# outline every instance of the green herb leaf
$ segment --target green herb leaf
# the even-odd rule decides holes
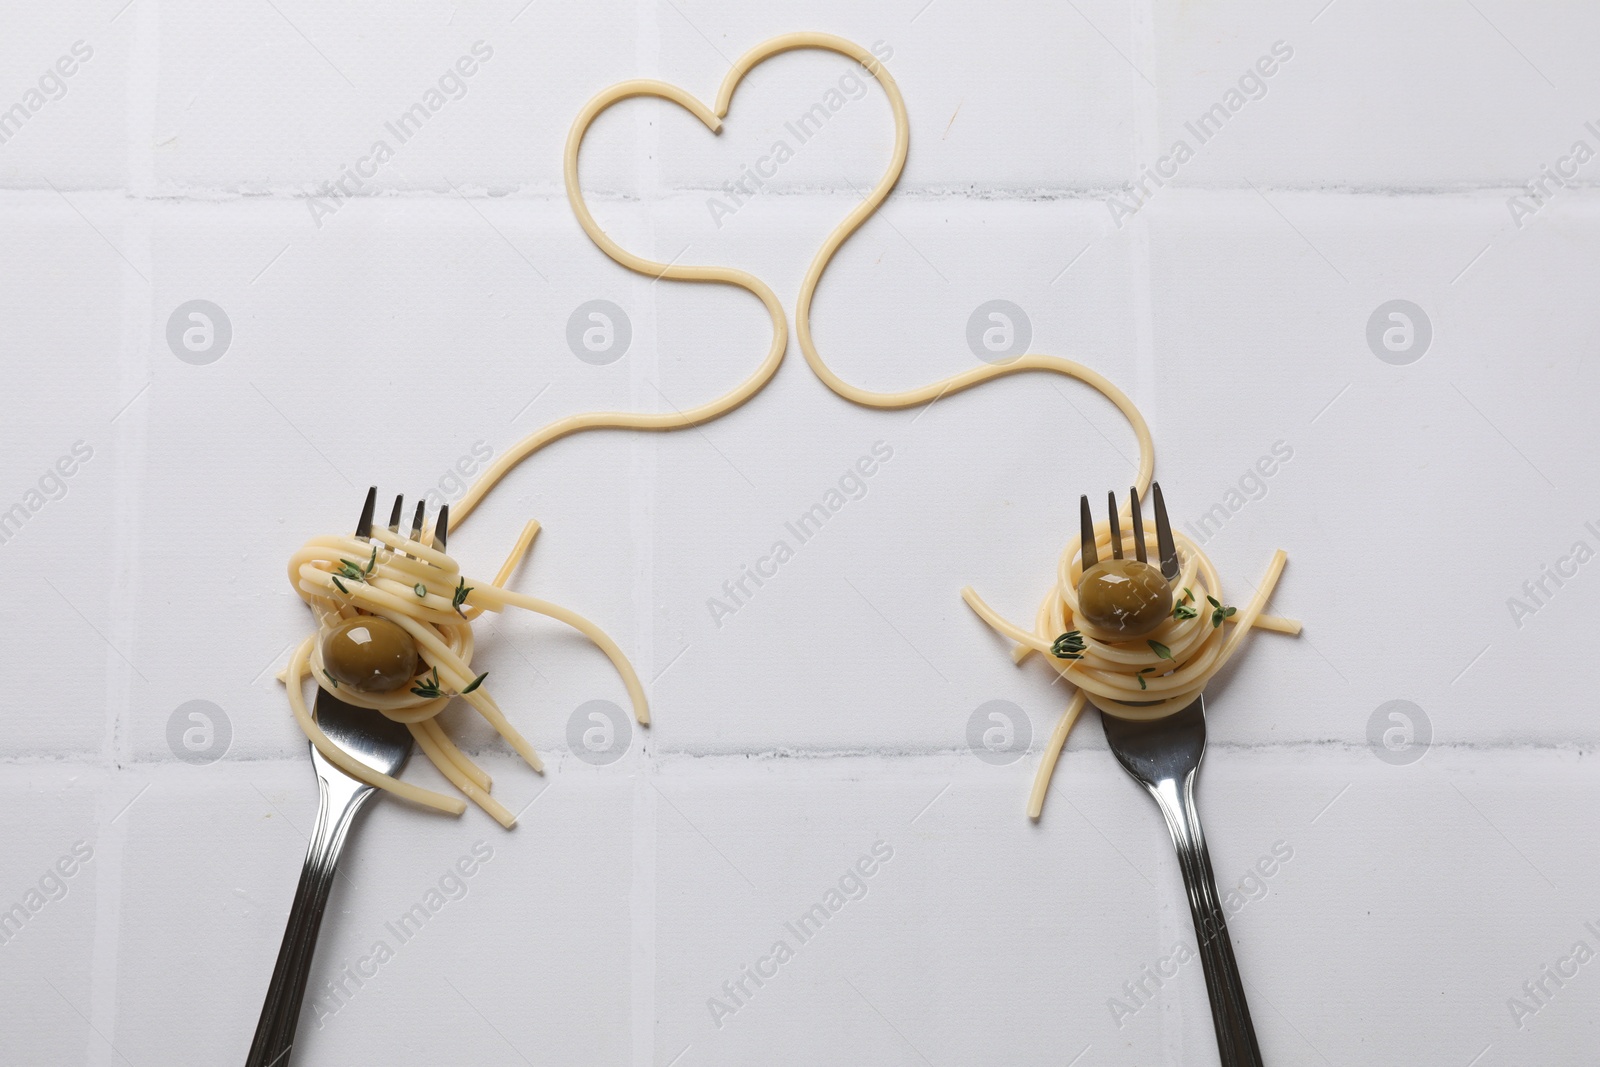
[[[1081,654],[1086,646],[1080,631],[1073,630],[1063,634],[1052,644],[1051,654],[1057,658],[1071,660],[1077,660],[1082,658]]]
[[[329,682],[333,689],[339,689],[339,682],[325,669],[322,672]]]
[[[419,582],[414,587],[414,591],[419,598],[425,598],[427,595],[427,588],[423,583]]]
[[[1194,599],[1192,591],[1189,587],[1183,587],[1183,594],[1182,603],[1189,603]]]
[[[461,608],[469,594],[473,591],[474,587],[466,587],[463,578],[458,580],[458,585],[453,594],[452,605],[459,613],[464,614]]]
[[[336,574],[331,580],[341,593],[347,596],[349,595],[349,590],[344,586],[339,577]]]
[[[1152,667],[1147,667],[1138,672],[1136,679],[1139,683],[1141,690],[1146,690],[1147,686],[1143,675],[1153,672],[1156,668]]]
[[[414,694],[429,699],[437,698],[443,695],[439,683],[436,666],[431,673],[431,677],[424,679],[412,687],[410,691]]]
[[[1214,596],[1208,595],[1206,598],[1209,603],[1215,608],[1220,609],[1222,606],[1218,600]]]
[[[1165,645],[1154,640],[1147,640],[1147,643],[1151,649],[1158,657],[1169,660],[1173,659],[1169,648]]]
[[[349,580],[358,581],[364,581],[368,572],[360,566],[349,560],[341,559],[340,564],[339,575]]]
[[[1180,603],[1174,607],[1172,614],[1173,618],[1182,620],[1193,619],[1197,617],[1197,612],[1194,607]]]
[[[488,672],[483,672],[471,681],[466,687],[461,690],[462,695],[470,694],[480,686],[482,682],[486,679]]]
[[[1237,608],[1231,606],[1227,607],[1217,604],[1215,609],[1212,614],[1211,621],[1214,628],[1219,627],[1225,619],[1232,617],[1236,614]]]

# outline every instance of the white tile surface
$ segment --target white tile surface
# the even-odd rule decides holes
[[[95,54],[0,147],[9,416],[0,427],[0,514],[20,503],[27,520],[0,544],[12,708],[0,750],[0,808],[9,814],[0,903],[37,905],[14,933],[0,922],[0,1063],[24,1065],[237,1063],[248,1045],[315,809],[305,750],[273,675],[308,622],[282,567],[306,536],[348,523],[364,486],[459,496],[452,468],[570,412],[687,408],[728,389],[759,363],[770,325],[746,293],[642,280],[606,259],[576,225],[561,188],[560,147],[581,103],[616,79],[660,76],[710,99],[728,60],[774,33],[814,27],[885,46],[912,113],[911,158],[897,194],[839,256],[817,299],[816,338],[839,373],[870,388],[906,388],[971,365],[966,319],[997,297],[1025,309],[1037,349],[1081,359],[1123,385],[1149,417],[1176,517],[1196,523],[1276,447],[1290,456],[1206,544],[1238,600],[1277,547],[1291,556],[1274,608],[1307,622],[1300,640],[1261,633],[1212,691],[1211,754],[1201,793],[1219,881],[1243,894],[1230,923],[1268,1063],[1592,1064],[1595,963],[1532,1000],[1523,988],[1582,943],[1600,952],[1589,628],[1590,563],[1557,587],[1542,573],[1600,534],[1594,407],[1600,200],[1588,169],[1520,221],[1507,201],[1584,139],[1600,24],[1580,5],[1074,3],[1053,14],[1016,4],[733,3],[214,5],[142,1],[10,12],[0,113],[80,38]],[[1022,817],[1030,775],[1065,697],[1036,663],[1017,669],[957,595],[970,582],[1010,617],[1030,617],[1075,517],[1075,496],[1127,481],[1135,442],[1115,410],[1075,382],[1015,378],[902,414],[861,410],[828,393],[801,360],[792,348],[772,385],[743,410],[693,432],[572,437],[524,465],[451,541],[472,572],[490,574],[529,516],[545,524],[520,586],[585,612],[618,639],[648,683],[656,720],[614,765],[592,768],[568,750],[568,720],[584,701],[625,699],[604,657],[557,625],[514,616],[480,628],[480,656],[512,717],[551,759],[541,780],[466,714],[448,716],[524,822],[508,835],[474,809],[458,821],[377,803],[354,839],[323,930],[314,985],[390,942],[395,955],[343,1002],[308,1007],[295,1062],[666,1064],[1215,1063],[1214,1041],[1197,962],[1120,1014],[1108,1002],[1193,936],[1158,815],[1112,764],[1092,721],[1072,738],[1041,823]],[[789,308],[814,248],[883,166],[889,115],[875,91],[848,103],[760,194],[719,223],[707,203],[850,68],[836,57],[795,53],[755,71],[718,138],[663,102],[631,101],[592,130],[582,172],[596,217],[627,247],[663,260],[735,264],[765,279]],[[494,54],[351,199],[313,200],[480,39]],[[1280,39],[1294,52],[1161,187],[1143,175]],[[624,307],[633,337],[621,360],[594,367],[568,350],[567,318],[593,298]],[[1419,362],[1391,366],[1367,346],[1368,318],[1395,298],[1422,306],[1434,336]],[[166,340],[173,311],[198,298],[225,309],[233,340],[209,366],[180,361]],[[1028,755],[995,767],[967,749],[968,718],[988,700],[1012,701],[1032,736]],[[1391,699],[1424,709],[1432,748],[1405,767],[1375,759],[1368,735]],[[876,472],[818,534],[801,545],[786,527],[876,447]],[[876,846],[888,853],[815,937],[786,930]],[[795,555],[729,615],[707,605],[781,537]],[[189,766],[173,750],[193,701],[207,701],[223,759]],[[384,926],[435,887],[453,898],[405,944]],[[783,938],[794,955],[734,1004],[725,989]],[[1515,619],[1507,601],[1543,579],[1538,610]],[[458,888],[449,870],[476,847],[494,850]]]
[[[4,160],[0,164],[0,185],[9,189],[100,188],[125,186],[129,180],[129,161],[133,152],[124,97],[141,68],[134,20],[118,15],[117,7],[72,0],[43,9],[14,4],[7,12],[7,33],[0,45],[0,58],[9,74],[0,105],[7,118],[0,125]]]

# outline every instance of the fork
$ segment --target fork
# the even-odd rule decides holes
[[[339,858],[355,816],[375,789],[338,769],[311,744],[311,756],[319,787],[319,810],[276,963],[245,1067],[286,1067],[292,1049],[319,930]],[[407,727],[376,712],[352,705],[319,688],[315,706],[316,721],[332,743],[355,759],[378,772],[392,776],[400,773],[412,751],[414,739]],[[370,538],[377,489],[369,489],[356,531],[357,538]],[[433,546],[443,551],[448,520],[447,504],[436,518]],[[425,504],[419,501],[411,531],[412,540],[421,538]],[[404,498],[396,497],[389,527],[397,532]]]
[[[1124,770],[1149,792],[1162,812],[1175,847],[1190,906],[1209,998],[1222,1067],[1264,1067],[1215,883],[1215,879],[1194,796],[1195,779],[1207,745],[1203,695],[1177,713],[1157,719],[1139,721],[1102,713],[1100,718],[1108,744]],[[1180,574],[1178,558],[1160,486],[1151,484],[1161,573],[1171,582]],[[1138,491],[1130,490],[1132,522],[1137,559],[1148,561]],[[1120,559],[1123,549],[1114,494],[1110,494],[1112,551]],[[1085,497],[1081,510],[1086,554],[1094,549],[1092,521]]]

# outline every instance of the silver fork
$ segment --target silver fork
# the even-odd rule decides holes
[[[312,744],[310,753],[319,784],[319,809],[280,950],[245,1067],[286,1067],[292,1049],[319,930],[340,855],[355,817],[375,788],[351,777],[328,761]],[[319,689],[315,705],[318,724],[334,745],[370,768],[393,777],[403,768],[413,749],[413,737],[406,726],[371,710],[353,706]],[[356,531],[358,537],[370,539],[376,489],[368,492]],[[447,505],[436,519],[435,547],[443,549],[448,521]],[[421,534],[425,509],[419,504],[411,533],[414,540]],[[403,499],[396,497],[390,527],[397,530]]]
[[[1206,731],[1203,695],[1174,715],[1142,722],[1102,713],[1101,722],[1108,744],[1124,770],[1150,793],[1161,810],[1174,843],[1187,892],[1210,1002],[1222,1067],[1264,1067],[1222,909],[1194,795],[1195,778],[1206,748]],[[1169,581],[1177,579],[1180,567],[1160,486],[1152,484],[1152,491],[1161,571]],[[1130,491],[1137,559],[1147,559],[1140,506],[1136,491]],[[1082,507],[1085,545],[1093,551],[1092,522],[1085,497]],[[1114,494],[1111,498],[1113,550],[1120,559],[1121,548]]]

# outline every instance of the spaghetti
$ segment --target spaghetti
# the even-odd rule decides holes
[[[583,633],[609,657],[626,685],[637,721],[647,726],[650,714],[644,689],[624,653],[600,627],[569,609],[505,588],[540,527],[530,520],[493,583],[464,578],[453,558],[432,548],[430,534],[415,540],[386,529],[373,528],[373,544],[351,536],[315,537],[290,558],[289,581],[316,616],[320,629],[300,643],[282,674],[295,720],[321,754],[350,776],[420,805],[458,815],[466,809],[462,799],[410,784],[372,770],[335,746],[318,726],[302,692],[307,676],[336,692],[339,698],[406,724],[422,751],[457,789],[509,829],[515,816],[490,795],[491,778],[448,738],[436,717],[459,694],[500,733],[534,770],[543,771],[538,754],[512,724],[472,670],[473,635],[470,621],[481,612],[517,607],[560,620]],[[706,423],[742,405],[769,383],[787,347],[787,320],[771,288],[749,273],[732,268],[661,263],[626,252],[600,228],[585,203],[579,181],[579,157],[585,135],[596,118],[614,104],[633,97],[656,96],[685,106],[715,133],[721,128],[717,116],[687,93],[660,81],[638,80],[616,84],[595,96],[576,117],[564,150],[564,178],[569,201],[583,229],[599,248],[622,266],[649,277],[733,285],[760,299],[771,319],[772,339],[762,364],[732,390],[704,404],[668,413],[593,412],[561,418],[517,443],[489,467],[455,507],[447,532],[453,531],[512,469],[548,444],[575,433],[593,429],[673,430]],[[394,693],[373,694],[338,685],[323,664],[321,634],[362,614],[386,618],[415,640],[425,671]],[[343,577],[358,570],[360,579]]]
[[[1112,642],[1077,617],[1076,585],[1082,571],[1080,543],[1070,542],[1061,556],[1056,584],[1039,609],[1032,632],[1006,621],[967,586],[961,596],[989,626],[1016,643],[1012,658],[1019,663],[1034,651],[1049,654],[1058,671],[1079,687],[1052,734],[1034,781],[1028,815],[1037,818],[1066,737],[1089,701],[1105,712],[1130,718],[1154,718],[1174,712],[1189,704],[1228,660],[1252,627],[1296,635],[1300,623],[1262,614],[1287,558],[1281,550],[1275,553],[1250,605],[1226,620],[1235,625],[1225,634],[1221,617],[1213,626],[1210,611],[1196,609],[1194,619],[1171,619],[1146,640]],[[884,89],[894,118],[895,138],[889,166],[869,194],[829,233],[807,269],[796,303],[796,336],[807,364],[833,392],[861,406],[892,410],[930,403],[996,378],[1038,370],[1077,378],[1110,400],[1127,419],[1138,441],[1139,459],[1134,481],[1140,498],[1149,490],[1154,465],[1153,441],[1146,421],[1131,400],[1105,377],[1080,363],[1054,356],[1028,353],[1006,363],[973,368],[917,388],[893,392],[868,391],[843,380],[827,364],[816,347],[810,320],[817,287],[837,251],[881,205],[902,174],[909,147],[909,117],[897,83],[877,57],[853,42],[827,34],[801,33],[775,38],[755,47],[735,64],[718,105],[723,114],[732,80],[769,56],[794,49],[813,48],[835,52],[857,61]],[[1221,598],[1221,588],[1214,567],[1194,542],[1180,533],[1178,539],[1183,566],[1179,582],[1203,606],[1207,597]],[[1058,659],[1052,654],[1056,638],[1075,630],[1084,637],[1081,659]],[[1103,559],[1111,543],[1108,521],[1094,527]],[[1130,530],[1130,508],[1123,507],[1120,529]],[[1161,657],[1151,640],[1169,653]]]
[[[1250,603],[1235,611],[1223,607],[1222,588],[1213,564],[1193,541],[1178,531],[1175,536],[1183,566],[1175,583],[1181,591],[1180,606],[1189,608],[1188,617],[1171,617],[1155,630],[1132,640],[1112,640],[1080,617],[1076,591],[1082,572],[1081,538],[1069,542],[1059,560],[1057,580],[1039,608],[1032,632],[1000,617],[970,586],[961,590],[964,601],[996,632],[1014,642],[1013,660],[1018,663],[1034,652],[1043,653],[1061,676],[1078,687],[1047,743],[1030,794],[1028,814],[1039,818],[1045,795],[1067,737],[1088,702],[1107,713],[1130,719],[1155,719],[1187,708],[1228,661],[1252,627],[1294,635],[1300,632],[1299,622],[1262,614],[1287,561],[1283,550],[1275,551]],[[1109,522],[1095,524],[1096,550],[1107,554],[1113,546]],[[1081,646],[1068,659],[1057,655],[1059,637],[1076,631]],[[1133,540],[1124,532],[1122,548],[1132,557]]]
[[[321,753],[347,774],[418,804],[459,815],[466,807],[460,799],[406,783],[372,770],[332,744],[318,727],[303,698],[303,681],[308,675],[347,703],[373,710],[406,725],[422,751],[450,782],[508,829],[515,823],[512,814],[490,795],[491,778],[448,738],[436,718],[458,693],[494,727],[535,771],[542,771],[542,762],[533,747],[513,726],[472,669],[474,639],[471,620],[482,612],[518,607],[562,621],[583,633],[609,657],[624,681],[639,721],[648,724],[648,704],[638,677],[619,647],[595,624],[566,608],[504,588],[504,584],[527,552],[539,527],[530,521],[493,584],[463,577],[454,559],[426,543],[379,527],[371,532],[376,545],[353,536],[314,537],[289,559],[289,580],[317,617],[320,628],[295,650],[284,677],[294,718]],[[362,616],[375,616],[395,623],[414,640],[425,669],[407,684],[390,693],[373,693],[337,684],[324,663],[321,635],[340,623]],[[371,549],[371,555],[360,579],[347,577],[346,563]]]

